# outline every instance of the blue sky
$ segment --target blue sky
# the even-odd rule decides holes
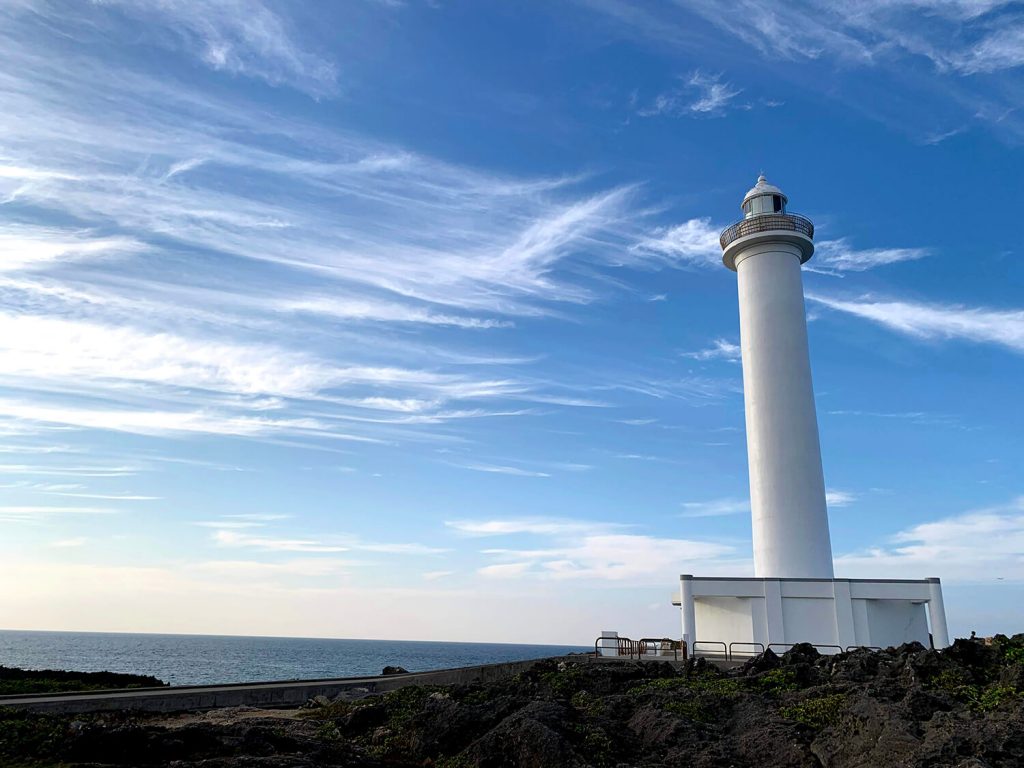
[[[810,340],[837,570],[840,576],[943,578],[952,631],[1020,631],[1024,583],[1024,488],[1020,482],[1024,353],[1024,270],[1019,259],[1024,83],[1024,12],[999,0],[875,0],[865,3],[629,3],[618,0],[500,4],[367,0],[314,4],[252,0],[107,0],[89,3],[13,0],[0,12],[0,508],[0,627],[588,643],[601,628],[641,637],[678,633],[678,614],[667,602],[678,573],[747,575],[752,571],[735,276],[721,265],[717,237],[762,169],[817,226],[817,254],[805,268]]]

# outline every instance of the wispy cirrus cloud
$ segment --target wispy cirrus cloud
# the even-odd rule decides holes
[[[0,78],[0,97],[19,118],[3,124],[5,144],[0,163],[0,194],[10,215],[0,227],[2,249],[0,358],[6,383],[19,389],[3,400],[9,422],[162,435],[219,434],[259,439],[419,439],[476,419],[533,415],[524,402],[567,408],[590,406],[579,394],[514,370],[534,361],[483,357],[467,334],[500,333],[521,318],[535,318],[599,299],[612,284],[595,273],[620,267],[639,226],[633,186],[599,188],[582,177],[517,178],[452,164],[361,136],[286,119],[268,123],[261,111],[241,101],[214,100],[167,77],[150,77],[144,68],[111,70],[74,26],[79,10],[65,18],[42,0],[40,14],[9,12],[0,34],[11,66]],[[147,16],[197,45],[203,7],[168,2],[152,9],[128,0],[95,10],[99,29],[116,15]],[[247,20],[225,20],[226,8],[209,9],[209,40],[229,40],[234,56],[261,45],[246,26],[265,18],[258,2]],[[68,27],[61,63],[47,53],[48,33]],[[268,59],[285,57],[285,49],[267,44]],[[280,26],[268,21],[259,32],[278,37]],[[480,373],[483,367],[507,368],[499,378]],[[53,29],[34,24],[41,15]]]
[[[446,527],[466,535],[483,537],[522,534],[553,536],[575,535],[612,530],[626,526],[619,524],[572,519],[554,518],[521,518],[519,519],[473,520],[462,520],[446,521]]]
[[[271,552],[337,553],[355,551],[383,554],[412,555],[437,555],[445,553],[447,549],[428,546],[420,543],[396,542],[379,542],[365,541],[356,537],[333,535],[314,538],[303,537],[299,538],[257,535],[225,527],[214,532],[212,538],[219,547],[245,548]]]
[[[141,0],[104,0],[92,4],[87,15],[72,4],[50,0],[22,0],[23,13],[29,11],[54,19],[74,20],[80,23],[76,38],[91,40],[90,31],[99,39],[103,33],[117,32],[125,16],[141,24],[147,33],[144,38],[149,44],[174,49],[182,49],[213,70],[260,79],[272,85],[287,85],[316,96],[329,96],[337,91],[337,66],[330,58],[312,51],[301,40],[280,9],[260,0],[163,0],[156,2]],[[11,10],[19,11],[17,2]]]
[[[857,499],[857,495],[851,492],[838,489],[826,489],[826,503],[829,508],[848,506],[854,503]]]
[[[1004,310],[956,305],[932,304],[899,300],[876,299],[868,296],[857,299],[842,299],[814,293],[808,295],[808,299],[829,309],[871,321],[901,334],[923,340],[961,340],[999,345],[1019,353],[1024,351],[1024,310]]]
[[[750,503],[749,499],[730,498],[726,498],[695,502],[685,502],[681,505],[684,517],[707,517],[724,516],[750,512]]]
[[[642,117],[661,116],[722,117],[733,104],[733,100],[743,91],[724,80],[722,74],[709,74],[697,70],[684,78],[680,78],[680,85],[657,96],[649,106],[639,109],[637,114]]]
[[[2,505],[0,509],[0,522],[36,522],[55,517],[74,515],[106,515],[115,514],[116,510],[100,507],[58,506],[30,505]]]
[[[489,578],[522,578],[552,580],[588,579],[635,583],[668,583],[677,578],[681,568],[709,574],[750,570],[748,564],[738,558],[733,546],[711,542],[622,534],[582,535],[565,545],[535,550],[491,550],[491,554],[502,561],[478,568],[478,575]]]
[[[725,339],[714,339],[711,347],[697,351],[680,353],[682,357],[694,359],[699,361],[720,360],[731,362],[740,362],[741,350],[740,346]]]
[[[981,120],[1018,143],[1024,133],[1024,127],[1015,115],[1015,71],[1024,64],[1024,23],[1013,0],[898,0],[845,4],[806,0],[781,5],[763,0],[739,0],[726,15],[716,0],[665,3],[642,9],[622,0],[577,0],[581,4],[614,21],[617,34],[639,35],[696,55],[703,52],[710,35],[723,36],[722,47],[746,68],[754,57],[773,74],[803,89],[827,82],[830,96],[836,95],[836,64],[840,65],[838,79],[850,71],[884,78],[885,86],[862,91],[854,85],[843,89],[843,100],[868,115],[902,131],[910,131],[926,142]],[[932,108],[922,110],[921,99],[931,100]],[[922,59],[931,67],[914,66]]]
[[[487,463],[473,462],[457,463],[459,462],[448,462],[453,466],[473,471],[491,474],[509,475],[519,477],[547,478],[551,477],[551,473],[543,471],[508,465],[491,464]]]
[[[721,228],[713,225],[710,218],[694,218],[676,226],[658,229],[651,235],[630,247],[633,252],[645,257],[656,259],[673,266],[684,267],[688,266],[708,268],[721,266],[721,247],[719,241]]]
[[[919,260],[929,255],[929,250],[924,248],[890,248],[854,249],[846,238],[822,241],[816,244],[814,258],[803,267],[810,271],[859,272],[896,263]]]

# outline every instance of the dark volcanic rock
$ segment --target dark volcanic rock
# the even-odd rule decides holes
[[[824,657],[809,646],[796,646],[781,655],[768,652],[727,673],[702,658],[677,667],[661,662],[540,662],[527,672],[484,684],[438,687],[410,686],[379,696],[317,700],[298,712],[227,711],[168,719],[127,713],[68,717],[40,716],[0,710],[0,765],[153,766],[207,768],[349,766],[401,766],[421,768],[613,768],[724,767],[743,768],[1009,768],[1024,765],[1024,637],[998,638],[991,645],[963,640],[940,652],[913,645],[876,652],[862,650]]]
[[[408,674],[408,670],[400,666],[393,666],[389,665],[384,667],[381,674],[387,676],[387,675]]]

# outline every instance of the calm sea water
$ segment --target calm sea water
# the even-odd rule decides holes
[[[109,671],[151,675],[175,685],[321,678],[379,674],[385,665],[400,665],[411,672],[535,658],[589,650],[581,647],[563,646],[405,641],[101,633],[0,631],[0,665],[32,669],[63,669],[79,671]]]

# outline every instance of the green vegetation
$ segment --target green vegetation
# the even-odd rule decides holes
[[[706,723],[713,722],[714,718],[712,713],[700,701],[694,700],[687,701],[673,701],[665,704],[662,708],[666,711],[686,718],[697,722]]]
[[[996,684],[985,686],[973,682],[961,669],[945,670],[931,680],[930,686],[934,689],[942,691],[965,703],[972,709],[983,712],[991,711],[1008,702],[1014,701],[1021,697],[1021,693],[1013,686]]]
[[[783,717],[819,730],[837,723],[841,716],[845,706],[846,698],[845,694],[830,694],[809,699],[794,705],[782,708],[780,712]]]
[[[581,724],[573,727],[575,731],[582,737],[582,748],[594,765],[602,767],[615,764],[612,758],[613,743],[611,739],[601,728],[591,725]]]
[[[570,700],[570,704],[576,709],[586,714],[595,715],[599,714],[604,710],[604,706],[600,698],[587,691],[581,691],[574,693]]]
[[[583,672],[579,665],[572,664],[558,670],[541,673],[539,679],[542,684],[548,686],[557,696],[568,698],[579,688],[583,677]]]
[[[795,673],[791,669],[783,668],[777,668],[764,673],[750,682],[755,689],[765,693],[774,694],[797,690],[799,686],[797,682]]]
[[[26,670],[0,666],[0,695],[16,695],[57,692],[90,691],[124,688],[159,687],[167,685],[160,680],[151,676],[105,672],[71,672],[60,670]]]
[[[34,756],[37,760],[49,755],[57,754],[65,741],[67,729],[65,720],[55,717],[32,714],[9,708],[0,708],[0,761],[6,756]],[[5,766],[11,763],[3,762]]]
[[[642,683],[632,688],[628,694],[632,696],[640,696],[651,693],[677,691],[683,689],[705,694],[722,695],[728,695],[738,693],[742,690],[742,682],[737,679],[700,675],[702,676],[661,678]]]
[[[335,701],[322,706],[314,706],[303,710],[299,712],[299,717],[314,720],[334,721],[348,714],[354,707],[356,703],[343,701]]]

